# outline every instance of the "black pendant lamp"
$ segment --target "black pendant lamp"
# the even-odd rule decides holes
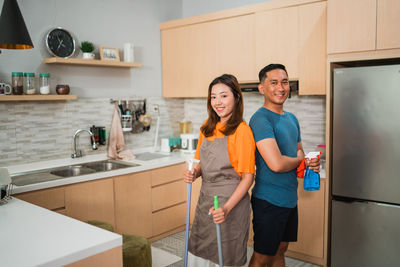
[[[4,0],[3,6],[0,18],[0,48],[7,49],[30,49],[34,47],[27,29],[22,15],[19,8],[18,4],[16,0]]]

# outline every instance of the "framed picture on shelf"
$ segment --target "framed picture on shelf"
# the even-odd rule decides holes
[[[107,60],[120,61],[119,52],[118,48],[115,47],[99,46],[100,58],[102,60]]]

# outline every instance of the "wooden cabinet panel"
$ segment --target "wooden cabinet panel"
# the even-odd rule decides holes
[[[174,182],[155,187],[152,188],[152,211],[156,211],[164,208],[172,206],[179,203],[185,202],[187,197],[187,185],[183,180],[179,180]]]
[[[299,6],[299,59],[298,61],[299,65],[298,69],[299,73],[299,94],[304,95],[326,95],[326,12],[326,2],[319,2],[307,5]]]
[[[271,63],[280,63],[285,65],[289,74],[290,79],[298,78],[298,11],[298,7],[291,7],[289,8],[285,8],[256,13],[255,32],[255,38],[256,42],[255,46],[256,52],[256,70],[259,71],[265,66]]]
[[[85,222],[89,220],[97,220],[106,222],[112,224],[115,228],[114,211],[114,202],[113,179],[109,178],[110,179],[104,179],[76,184],[65,187],[65,194],[66,212],[68,216],[72,217]]]
[[[116,233],[134,234],[146,237],[152,237],[152,227],[151,223],[152,219],[151,206],[151,172],[142,172],[138,173],[130,174],[114,178],[115,201]]]
[[[377,49],[383,49],[400,48],[400,12],[400,1],[396,0],[377,0]]]
[[[203,97],[207,96],[208,85],[218,72],[216,64],[217,44],[217,22],[208,22],[177,28],[164,30],[161,32],[162,42],[162,50],[163,97]]]
[[[327,27],[328,37],[327,35],[328,41],[327,48],[328,54],[361,51],[375,50],[376,30],[376,0],[328,0],[328,23]]]
[[[109,266],[118,267],[123,267],[123,261],[122,254],[123,256],[122,250],[122,246],[119,246],[114,248],[83,259],[67,265],[64,266],[67,267],[87,267],[91,266],[102,267],[111,267]]]
[[[58,187],[56,188],[46,189],[24,193],[14,195],[15,197],[25,201],[44,208],[51,210],[61,209],[65,208],[65,198],[64,194],[65,190],[65,187]]]
[[[217,46],[218,44],[217,57],[218,57],[217,64],[218,72],[215,76],[225,73],[232,74],[240,81],[250,81],[257,80],[257,73],[255,67],[255,46],[254,23],[255,14],[225,19],[218,21],[218,39]]]
[[[186,202],[178,205],[153,213],[152,219],[153,231],[153,236],[155,236],[171,230],[178,227],[185,225],[186,219]]]
[[[167,183],[178,180],[182,180],[182,175],[185,169],[187,168],[185,163],[180,163],[182,164],[172,165],[174,166],[165,167],[157,169],[151,171],[151,186],[155,186]]]
[[[324,240],[324,213],[325,201],[324,203],[325,195],[325,179],[321,179],[321,188],[317,191],[305,191],[303,188],[303,179],[298,179],[299,183],[298,188],[298,209],[299,217],[298,240],[297,242],[293,242],[289,244],[289,250],[292,251],[319,258],[323,258]]]

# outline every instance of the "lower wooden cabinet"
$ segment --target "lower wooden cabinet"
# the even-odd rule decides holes
[[[293,256],[300,259],[318,264],[322,264],[324,249],[324,225],[325,203],[325,185],[326,179],[321,179],[320,190],[316,191],[305,191],[303,188],[303,179],[298,179],[299,182],[298,187],[298,211],[299,217],[298,238],[297,242],[290,243],[287,256]]]
[[[14,195],[17,198],[36,205],[47,209],[65,214],[65,187],[57,187],[55,188],[47,189],[22,193]]]
[[[66,214],[68,216],[82,221],[97,220],[107,222],[115,227],[114,206],[114,200],[113,179],[111,178],[97,180],[74,184],[65,187],[65,192]]]
[[[172,230],[184,225],[186,220],[186,202],[179,204],[153,213],[152,218],[153,236],[156,236]]]
[[[151,200],[151,170],[143,172],[114,177],[115,208],[116,226],[116,232],[121,233],[139,235],[148,238],[152,236],[152,227],[151,223],[152,219]]]
[[[103,221],[113,225],[117,233],[124,234],[134,234],[155,240],[173,232],[184,228],[186,221],[187,184],[182,181],[182,173],[186,167],[185,163],[174,165],[147,171],[91,181],[53,188],[18,194],[14,196],[20,199],[82,221],[95,220]],[[200,178],[192,185],[191,210],[191,224],[193,220],[201,186]]]

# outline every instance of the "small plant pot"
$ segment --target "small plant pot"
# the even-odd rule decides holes
[[[83,59],[94,59],[95,58],[95,54],[93,53],[83,53]]]

